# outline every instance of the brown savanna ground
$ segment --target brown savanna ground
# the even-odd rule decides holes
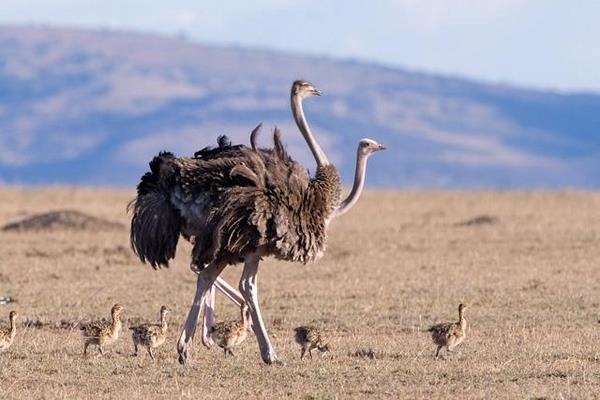
[[[317,264],[307,266],[264,260],[260,275],[260,297],[265,319],[279,356],[288,362],[286,367],[263,366],[252,334],[233,357],[225,359],[220,349],[206,350],[197,339],[191,368],[178,365],[174,345],[195,289],[195,276],[188,268],[190,246],[182,243],[170,270],[155,271],[139,262],[128,247],[128,229],[110,231],[0,232],[0,296],[13,296],[18,303],[0,306],[3,325],[11,308],[20,312],[18,335],[12,348],[0,356],[0,398],[17,398],[367,398],[599,398],[600,394],[600,193],[367,193],[351,213],[331,223],[328,253]],[[157,352],[158,362],[131,357],[132,345],[128,330],[104,358],[82,357],[80,330],[52,327],[61,323],[107,316],[110,306],[117,301],[126,307],[125,318],[156,320],[161,303],[173,309],[168,343]],[[0,190],[0,225],[42,211],[71,208],[127,225],[126,205],[133,192],[59,188],[39,190],[4,188]],[[455,319],[457,304],[462,301],[468,303],[469,337],[457,350],[440,361],[433,358],[434,347],[425,331],[431,323]],[[334,340],[336,357],[299,361],[299,348],[292,340],[294,326],[312,322],[324,326]],[[218,295],[218,319],[238,316],[238,310]],[[481,214],[497,218],[490,224],[460,225]],[[236,284],[241,267],[227,267],[225,278]],[[26,319],[50,324],[39,327],[22,327]]]

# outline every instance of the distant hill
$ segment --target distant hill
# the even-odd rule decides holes
[[[306,112],[314,130],[332,160],[338,165],[347,184],[352,177],[356,142],[363,137],[371,137],[389,146],[386,152],[374,155],[368,168],[369,187],[515,188],[528,189],[565,187],[600,188],[600,94],[564,94],[507,87],[348,61],[241,48],[205,46],[181,39],[122,32],[69,30],[32,27],[0,27],[0,182],[46,184],[133,185],[144,171],[151,156],[163,148],[188,156],[201,147],[214,143],[217,135],[226,133],[236,142],[248,143],[249,132],[261,120],[266,125],[260,141],[267,146],[273,124],[280,126],[290,152],[311,170],[315,167],[290,115],[288,93],[292,80],[302,77],[311,81],[325,93],[323,97],[306,101]]]

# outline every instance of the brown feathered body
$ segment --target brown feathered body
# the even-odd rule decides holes
[[[302,326],[294,329],[295,333],[294,339],[301,347],[301,355],[300,357],[302,360],[307,350],[311,359],[312,359],[312,350],[317,349],[322,352],[327,352],[332,350],[332,346],[331,343],[325,340],[321,332],[317,327],[311,326]]]
[[[9,326],[6,328],[0,328],[0,352],[7,350],[12,344],[16,335],[16,321],[17,315],[16,311],[11,311],[9,314]]]
[[[224,349],[225,356],[228,354],[233,355],[232,349],[240,345],[247,337],[249,326],[248,306],[244,304],[241,308],[241,320],[235,321],[226,321],[217,323],[212,326],[209,331],[209,335],[215,344]]]
[[[162,306],[160,312],[160,324],[143,324],[129,327],[132,332],[132,338],[135,354],[137,357],[139,345],[145,348],[152,359],[155,360],[153,349],[163,345],[167,337],[168,325],[166,315],[171,311],[166,306]]]
[[[153,267],[168,266],[168,260],[174,257],[177,243],[180,234],[194,242],[193,263],[200,267],[215,262],[227,265],[240,262],[250,253],[305,263],[317,259],[326,247],[326,224],[340,200],[340,178],[334,166],[330,165],[318,168],[313,179],[300,164],[292,160],[286,152],[276,131],[273,149],[254,149],[241,145],[233,145],[220,136],[218,148],[206,148],[196,153],[193,158],[177,158],[170,153],[161,153],[150,162],[150,171],[144,175],[137,189],[138,196],[131,204],[133,212],[131,231],[131,245],[142,261],[148,261]]]
[[[122,328],[122,324],[120,316],[121,310],[123,309],[120,305],[116,304],[111,308],[111,321],[102,320],[85,323],[80,326],[84,340],[84,354],[87,354],[87,349],[89,345],[96,345],[101,355],[102,354],[105,346],[113,344],[119,337]]]
[[[461,304],[459,306],[459,320],[456,322],[450,322],[438,324],[430,327],[428,331],[431,332],[433,342],[438,346],[435,354],[436,358],[442,348],[446,347],[448,351],[452,351],[452,349],[464,341],[466,337],[467,322],[464,316],[465,305]]]

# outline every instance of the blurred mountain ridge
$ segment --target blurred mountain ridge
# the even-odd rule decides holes
[[[357,141],[367,136],[387,145],[389,150],[371,157],[368,173],[368,187],[407,188],[486,188],[512,189],[573,188],[600,188],[600,94],[588,93],[561,93],[496,85],[357,62],[235,47],[208,46],[185,40],[139,33],[16,26],[0,27],[0,182],[26,184],[134,185],[155,153],[166,148],[180,155],[192,155],[198,148],[215,144],[217,135],[228,134],[234,142],[248,143],[250,131],[261,121],[265,123],[259,143],[269,147],[274,124],[282,128],[283,139],[292,155],[312,171],[315,165],[290,115],[289,89],[293,79],[306,78],[324,92],[323,97],[305,100],[305,112],[316,136],[341,171],[347,185],[352,181]]]

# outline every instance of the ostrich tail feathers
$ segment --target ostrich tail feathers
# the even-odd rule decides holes
[[[133,250],[142,262],[148,262],[155,269],[163,266],[168,267],[168,261],[174,257],[182,225],[182,219],[177,209],[173,207],[169,199],[169,193],[176,180],[176,167],[172,161],[174,157],[169,153],[161,153],[150,162],[151,171],[144,175],[138,187],[138,195],[129,205],[129,209],[133,214],[131,223],[130,242]]]

